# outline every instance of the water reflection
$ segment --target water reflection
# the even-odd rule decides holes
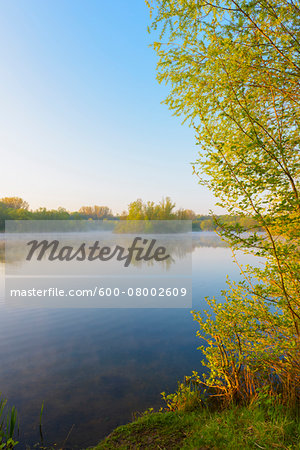
[[[217,248],[222,247],[226,248],[229,245],[219,237],[216,233],[210,232],[195,232],[191,234],[191,241],[186,241],[172,236],[168,237],[168,244],[170,247],[170,251],[180,258],[185,257],[188,253],[193,252],[196,248],[207,247]],[[11,235],[7,235],[11,241],[10,245],[14,254],[13,260],[7,260],[7,263],[15,263],[24,260],[24,259],[28,253],[28,249],[25,244],[32,239],[36,238],[36,235],[19,236]],[[81,242],[84,235],[83,233],[79,235],[69,234],[69,238],[64,235],[54,235],[53,238],[62,238],[65,245],[76,246],[80,238]],[[0,263],[5,261],[5,249],[4,234],[2,240],[0,236]],[[116,244],[116,236],[114,235],[109,238],[109,232],[105,235],[105,245],[112,246]],[[119,245],[127,245],[129,241],[128,237],[120,236],[118,242]],[[94,244],[90,233],[86,236],[90,236],[86,241],[86,246]],[[147,236],[148,239],[158,237],[154,235],[152,236]],[[100,235],[94,235],[94,238],[98,236]],[[45,255],[44,259],[49,252],[49,251]]]
[[[146,269],[148,275],[167,272],[185,275],[185,267],[192,252],[192,233],[173,235],[122,235],[117,235],[110,232],[100,233],[85,233],[67,233],[55,234],[51,233],[35,234],[6,234],[6,249],[5,256],[7,267],[7,274],[12,275],[38,275],[53,274],[74,275],[74,274],[91,276],[96,274],[131,275],[141,272],[134,269]],[[161,256],[156,257],[154,262],[154,256],[159,250],[164,252]],[[183,259],[187,259],[183,265],[178,266],[178,262]]]

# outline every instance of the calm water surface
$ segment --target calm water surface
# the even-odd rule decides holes
[[[131,420],[133,412],[140,412],[148,408],[161,406],[160,392],[176,390],[177,382],[194,370],[202,372],[201,354],[197,348],[201,341],[195,336],[198,328],[192,317],[189,309],[73,309],[47,310],[11,309],[5,306],[4,291],[4,265],[2,261],[0,268],[0,390],[10,404],[16,406],[20,416],[20,449],[39,443],[39,413],[44,400],[43,430],[46,444],[56,443],[61,446],[72,429],[64,448],[82,448],[95,444],[117,426]],[[214,233],[193,233],[193,309],[201,310],[206,306],[204,297],[216,295],[220,299],[220,290],[226,287],[226,273],[235,279],[239,279],[239,270],[233,262],[230,249],[226,248]],[[250,257],[240,256],[241,263],[253,262]]]

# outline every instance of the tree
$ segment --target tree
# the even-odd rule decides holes
[[[168,220],[176,218],[176,217],[173,211],[176,205],[172,201],[169,196],[165,198],[163,198],[159,205],[158,219],[161,220]]]
[[[169,197],[161,199],[163,200],[157,204],[151,201],[143,202],[140,198],[129,204],[128,209],[128,215],[126,216],[127,220],[170,220],[177,219],[177,213],[172,212],[176,206]]]
[[[27,210],[29,206],[29,204],[21,198],[17,197],[6,197],[0,199],[0,203],[2,203],[5,207],[15,209],[23,209]]]
[[[216,226],[216,225],[213,219],[211,218],[206,219],[202,220],[200,226],[201,230],[206,231],[214,230]]]
[[[195,220],[196,216],[195,212],[189,209],[179,209],[176,213],[177,218],[180,220]]]
[[[137,199],[136,201],[130,203],[128,207],[128,211],[127,220],[144,220],[145,215],[144,212],[144,205],[142,200],[141,199]]]
[[[110,208],[106,206],[100,206],[97,205],[93,206],[84,206],[80,208],[79,213],[87,218],[96,219],[112,218],[113,217],[112,212]]]
[[[161,29],[160,37],[153,43],[158,55],[158,81],[171,83],[171,91],[165,102],[176,115],[183,115],[193,128],[200,151],[194,170],[202,183],[207,185],[219,200],[218,204],[239,217],[247,217],[253,225],[251,233],[245,235],[246,228],[239,224],[227,225],[218,220],[223,237],[229,241],[233,250],[242,249],[264,258],[262,268],[241,268],[246,279],[240,284],[232,283],[225,294],[226,302],[222,305],[210,301],[217,318],[204,320],[200,314],[195,313],[207,340],[207,347],[203,348],[211,374],[205,385],[212,386],[227,398],[250,398],[259,386],[265,385],[274,390],[280,386],[287,401],[299,401],[300,371],[300,346],[299,255],[300,206],[299,199],[299,153],[300,35],[299,6],[290,0],[243,0],[222,0],[211,3],[205,0],[156,0],[149,5],[153,16],[152,29]]]

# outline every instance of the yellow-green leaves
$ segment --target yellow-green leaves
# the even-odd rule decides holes
[[[174,114],[180,115],[192,125],[201,151],[194,167],[202,182],[208,186],[229,213],[253,219],[251,233],[245,227],[218,223],[222,235],[233,248],[250,252],[262,258],[260,267],[244,269],[245,283],[233,284],[225,295],[227,301],[222,305],[212,302],[215,319],[194,315],[208,341],[204,351],[211,374],[208,385],[217,385],[222,392],[243,397],[251,396],[259,384],[267,384],[273,388],[281,386],[288,400],[300,398],[300,242],[300,154],[299,150],[300,98],[300,34],[299,7],[295,2],[283,0],[264,2],[229,0],[213,2],[190,0],[158,0],[153,3],[153,30],[162,29],[163,45],[159,36],[154,46],[158,55],[158,80],[169,83],[170,93],[165,102]]]

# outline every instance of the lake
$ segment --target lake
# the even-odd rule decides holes
[[[198,327],[190,312],[192,308],[176,309],[106,309],[100,308],[78,309],[25,309],[7,307],[4,297],[4,264],[2,259],[0,270],[0,391],[18,411],[20,420],[20,449],[26,448],[26,444],[32,446],[39,441],[39,417],[41,406],[44,401],[43,430],[45,443],[49,445],[56,443],[70,449],[82,448],[95,444],[116,427],[131,420],[133,412],[141,412],[150,407],[158,408],[163,405],[160,396],[161,391],[172,392],[177,388],[177,382],[194,370],[203,371],[201,352],[197,348],[202,342],[195,336]],[[236,280],[240,277],[238,268],[233,261],[231,251],[213,232],[192,233],[193,290],[193,310],[204,310],[206,296],[215,296],[220,299],[220,291],[226,287],[226,274]],[[239,260],[242,264],[252,263],[256,260],[250,256],[240,255]]]

